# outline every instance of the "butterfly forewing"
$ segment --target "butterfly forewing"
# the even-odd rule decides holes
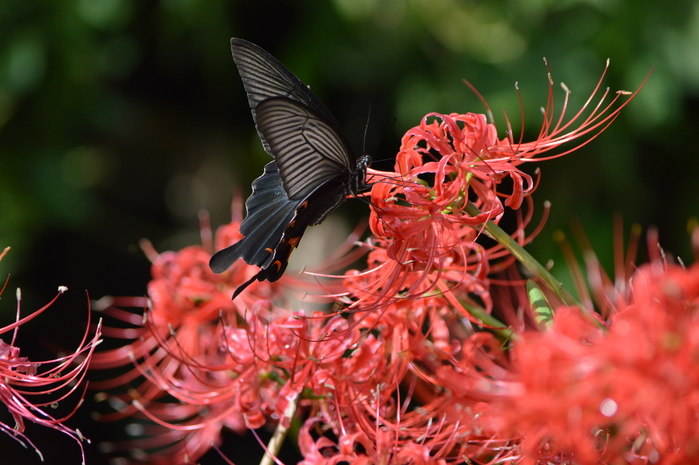
[[[336,126],[338,126],[332,114],[317,96],[300,80],[275,58],[265,50],[245,40],[233,38],[231,42],[232,55],[242,79],[247,94],[250,107],[256,120],[256,109],[259,103],[269,98],[284,97],[313,108]]]
[[[264,137],[275,156],[284,187],[289,199],[304,199],[321,185],[339,178],[345,180],[354,169],[355,160],[344,138],[318,114],[310,109],[288,99],[274,98],[261,102],[257,109],[257,122],[258,130]],[[313,175],[309,177],[309,169],[313,170]]]

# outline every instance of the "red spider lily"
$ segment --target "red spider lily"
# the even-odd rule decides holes
[[[483,229],[479,226],[489,219],[497,224],[507,207],[518,210],[534,190],[536,184],[532,178],[517,167],[524,163],[556,157],[572,152],[575,147],[543,159],[543,154],[582,137],[587,137],[578,147],[584,145],[601,133],[619,114],[621,110],[636,94],[638,90],[620,105],[614,106],[617,99],[628,92],[619,91],[612,101],[603,106],[608,93],[607,89],[589,114],[585,116],[586,110],[601,87],[602,77],[585,105],[569,121],[564,122],[570,92],[565,88],[565,103],[557,119],[554,111],[553,82],[549,80],[549,99],[544,112],[544,120],[537,139],[526,143],[513,141],[510,129],[508,138],[498,139],[496,125],[487,122],[486,116],[477,114],[427,114],[420,125],[406,132],[396,159],[395,172],[369,171],[374,180],[383,181],[373,184],[371,198],[373,205],[370,227],[378,243],[385,245],[385,255],[376,254],[372,270],[356,276],[361,282],[351,283],[350,290],[366,305],[379,307],[383,299],[418,297],[435,288],[441,293],[460,287],[467,293],[477,293],[483,296],[487,275],[507,268],[515,259],[498,244],[488,249],[474,242]],[[531,219],[531,203],[526,217],[520,217],[513,237],[522,245],[528,243],[537,233],[525,237],[524,230]],[[503,181],[510,178],[512,186],[508,192],[504,192]],[[486,296],[486,311],[491,310]]]
[[[25,434],[25,420],[62,432],[75,440],[80,449],[83,465],[85,461],[83,441],[89,442],[79,430],[70,428],[64,424],[75,412],[82,402],[84,392],[75,393],[82,382],[95,347],[100,341],[101,322],[97,324],[94,336],[90,340],[87,330],[77,348],[73,353],[50,360],[32,361],[25,357],[20,356],[20,349],[15,343],[19,327],[48,309],[67,288],[61,286],[56,297],[43,307],[24,317],[20,317],[21,291],[17,289],[17,315],[15,323],[0,328],[0,335],[13,331],[10,343],[0,340],[0,401],[5,405],[15,422],[14,427],[0,421],[0,429],[25,447],[31,447],[43,459],[41,452]],[[65,416],[57,418],[47,413],[43,408],[56,406],[61,402],[78,395],[74,409]],[[6,288],[7,280],[0,293]],[[0,258],[7,252],[6,248]]]
[[[541,332],[532,325],[517,335],[508,351],[489,333],[477,333],[466,340],[460,355],[434,370],[434,383],[448,389],[458,400],[451,408],[474,408],[473,398],[482,400],[477,406],[483,430],[492,432],[497,445],[490,453],[500,452],[497,460],[528,464],[696,463],[699,458],[699,299],[699,263],[687,268],[666,263],[652,233],[648,242],[652,261],[631,272],[631,258],[618,258],[617,279],[609,280],[588,250],[588,277],[597,305],[609,312],[605,330],[591,323],[578,308],[559,307],[550,330]]]
[[[93,388],[107,390],[128,386],[128,391],[111,398],[118,411],[103,416],[103,420],[115,420],[132,415],[155,423],[143,437],[129,443],[108,446],[133,450],[157,450],[148,455],[149,463],[181,463],[195,460],[220,440],[221,431],[225,427],[240,433],[263,426],[272,418],[283,418],[289,403],[294,403],[302,389],[314,389],[311,377],[318,376],[329,362],[351,348],[349,342],[338,348],[333,347],[349,336],[333,337],[333,342],[322,346],[332,354],[320,353],[316,346],[324,339],[338,332],[343,319],[304,319],[304,312],[287,312],[270,304],[280,284],[295,282],[284,277],[277,283],[260,282],[252,285],[233,302],[230,298],[231,293],[258,268],[239,262],[223,274],[213,274],[208,265],[213,247],[190,246],[178,252],[156,253],[148,242],[142,245],[153,263],[152,272],[153,279],[148,286],[148,298],[105,298],[98,304],[104,313],[129,325],[125,328],[107,327],[104,332],[109,336],[133,341],[121,347],[96,354],[90,367],[94,369],[109,369],[130,366],[126,371],[110,380],[92,383]],[[218,229],[216,248],[220,249],[239,239],[240,216],[234,214],[234,222]],[[124,306],[146,310],[143,317],[127,311]],[[201,228],[205,245],[210,237],[208,226]],[[337,371],[335,366],[326,368],[330,372]]]
[[[244,416],[239,413],[234,399],[211,401],[217,390],[226,386],[230,379],[226,366],[226,352],[220,349],[224,328],[221,321],[237,322],[246,307],[272,294],[269,283],[254,284],[235,302],[243,302],[241,308],[229,298],[233,291],[255,268],[239,263],[221,275],[213,274],[208,265],[211,254],[210,230],[206,226],[202,231],[207,250],[199,246],[188,247],[179,252],[156,253],[148,242],[143,245],[152,262],[153,279],[148,286],[149,298],[106,298],[100,301],[100,311],[131,326],[126,328],[105,328],[105,335],[134,341],[119,348],[98,353],[92,360],[91,369],[103,369],[133,366],[112,380],[93,383],[95,389],[107,389],[128,386],[128,391],[111,399],[118,411],[103,416],[103,420],[113,420],[132,415],[153,420],[158,426],[149,426],[144,437],[123,446],[131,450],[161,449],[149,456],[150,463],[186,463],[203,455],[219,437],[222,428],[226,426],[237,431],[246,430]],[[221,248],[240,238],[237,221],[218,230],[216,247]],[[136,307],[146,311],[142,317],[121,308]]]

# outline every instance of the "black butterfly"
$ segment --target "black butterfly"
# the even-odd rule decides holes
[[[319,224],[349,196],[356,195],[366,184],[366,170],[371,158],[363,156],[357,160],[333,116],[316,95],[274,57],[256,45],[241,39],[233,38],[231,42],[232,55],[242,79],[259,136],[265,149],[275,160],[265,166],[264,173],[252,183],[253,192],[246,202],[247,215],[239,229],[244,238],[232,245],[215,253],[209,262],[213,273],[224,273],[239,257],[249,264],[261,267],[257,274],[236,289],[233,299],[255,280],[277,281],[286,269],[290,255],[308,226]]]

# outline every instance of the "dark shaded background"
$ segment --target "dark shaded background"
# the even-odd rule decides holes
[[[513,83],[518,82],[524,99],[526,141],[537,135],[547,88],[545,55],[557,82],[564,82],[573,90],[571,108],[577,111],[601,74],[607,57],[613,61],[605,84],[613,89],[635,90],[654,64],[656,69],[642,92],[603,135],[574,154],[541,164],[543,179],[535,198],[539,211],[544,200],[553,201],[553,212],[541,237],[529,249],[544,262],[554,259],[556,272],[565,280],[565,268],[550,235],[555,229],[567,229],[571,218],[579,218],[606,265],[610,265],[612,216],[620,212],[626,222],[659,227],[661,241],[670,252],[691,261],[687,224],[697,213],[699,159],[691,135],[699,119],[699,3],[691,1],[660,2],[642,0],[549,2],[428,0],[242,1],[205,0],[1,0],[0,5],[0,247],[13,246],[0,268],[13,276],[0,304],[0,320],[7,324],[14,318],[14,287],[22,287],[24,313],[40,307],[52,297],[58,284],[71,289],[54,307],[19,332],[22,352],[35,358],[50,358],[50,343],[74,348],[87,313],[86,289],[94,299],[106,295],[143,295],[149,278],[149,265],[137,243],[147,237],[162,251],[199,243],[197,211],[207,208],[215,226],[230,220],[231,195],[235,186],[249,194],[251,182],[269,159],[257,140],[243,88],[229,53],[229,37],[243,37],[269,50],[318,94],[335,115],[360,153],[370,104],[372,110],[365,150],[375,159],[392,159],[399,145],[400,136],[428,112],[483,112],[481,103],[461,82],[465,77],[486,97],[504,134],[503,108],[519,128],[519,106]],[[46,464],[80,463],[76,445],[58,433],[30,427],[29,434],[43,450]],[[71,422],[97,443],[118,434],[89,420],[89,405]],[[8,463],[39,463],[38,457],[0,435],[0,448]],[[227,441],[229,457],[243,464],[242,451],[257,453],[260,449],[248,439],[245,447],[231,435]],[[362,202],[350,202],[343,210],[349,228],[369,211]],[[94,446],[88,446],[88,464],[106,463]],[[323,225],[320,233],[345,238],[345,230]],[[223,463],[213,453],[201,463]]]

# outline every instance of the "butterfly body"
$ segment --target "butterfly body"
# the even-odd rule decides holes
[[[366,170],[371,159],[366,155],[356,160],[336,121],[321,101],[294,75],[266,51],[249,42],[239,39],[231,39],[233,57],[242,78],[258,133],[265,149],[275,160],[267,164],[263,174],[252,183],[253,192],[246,202],[247,215],[239,230],[245,238],[211,256],[210,267],[216,273],[222,273],[239,258],[243,258],[246,263],[260,267],[260,271],[235,291],[234,298],[255,280],[277,281],[287,268],[289,257],[308,226],[319,224],[349,196],[355,195],[365,186]]]

